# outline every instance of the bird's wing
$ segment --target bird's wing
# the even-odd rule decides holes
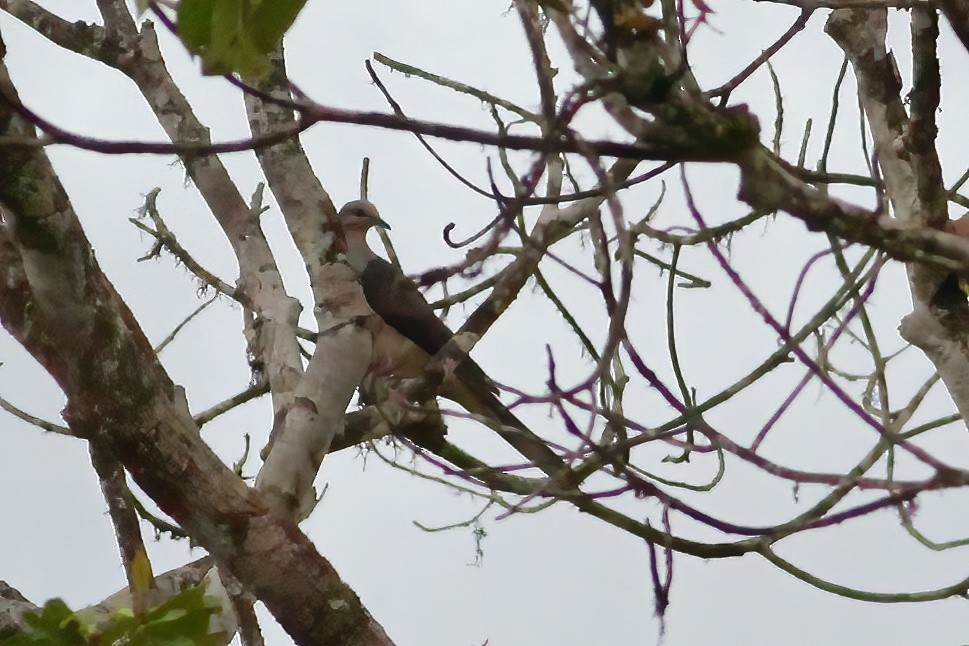
[[[454,334],[436,315],[415,284],[384,259],[377,257],[369,262],[360,276],[360,282],[370,307],[386,323],[432,357],[445,346]],[[544,441],[529,430],[497,397],[497,389],[479,366],[469,357],[465,356],[454,372],[463,388],[452,389],[451,394],[458,397],[454,400],[473,413],[490,415],[500,423],[494,428],[498,434],[523,455],[548,474],[554,476],[567,469],[565,463]]]
[[[376,257],[369,262],[360,276],[360,282],[369,305],[385,322],[429,355],[436,355],[451,339],[454,333],[438,317],[416,285],[386,260]],[[476,363],[466,357],[461,364],[462,379],[478,381],[478,385],[485,384],[488,390],[494,391],[495,387]]]

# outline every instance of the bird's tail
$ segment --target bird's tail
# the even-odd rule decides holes
[[[490,382],[484,383],[475,378],[475,373],[485,374],[479,369],[466,368],[465,364],[477,365],[467,360],[454,371],[461,382],[442,389],[441,394],[462,406],[469,412],[495,422],[492,427],[500,437],[549,476],[557,477],[567,468],[565,462],[538,436],[534,433],[501,402],[490,386]]]

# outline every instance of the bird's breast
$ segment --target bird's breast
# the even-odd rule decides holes
[[[401,334],[378,318],[377,322],[373,327],[373,353],[369,373],[375,377],[384,377],[392,375],[408,378],[421,376],[429,356]]]

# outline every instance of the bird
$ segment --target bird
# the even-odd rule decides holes
[[[408,378],[424,376],[428,361],[450,342],[454,334],[436,314],[415,283],[392,264],[374,252],[367,243],[367,234],[373,227],[390,228],[373,203],[366,200],[355,200],[343,205],[338,214],[346,243],[345,260],[357,277],[368,305],[375,315],[372,330],[374,342],[371,364],[364,379],[368,383],[379,377],[394,376]],[[520,453],[549,475],[560,473],[565,467],[564,461],[542,440],[528,429],[499,399],[496,385],[473,359],[466,355],[455,366],[446,368],[437,393],[458,404],[468,412],[497,423],[492,426],[500,436]]]

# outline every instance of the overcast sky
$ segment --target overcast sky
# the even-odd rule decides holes
[[[350,451],[326,458],[318,482],[327,495],[303,528],[397,643],[406,646],[653,643],[660,641],[644,543],[562,504],[536,515],[484,516],[483,560],[477,566],[472,528],[428,534],[414,525],[445,526],[473,517],[481,503]],[[485,89],[530,108],[537,105],[531,61],[515,12],[504,2],[397,2],[310,0],[288,40],[290,77],[320,103],[346,108],[388,110],[362,64],[374,51]],[[677,555],[664,645],[702,644],[961,644],[969,641],[969,613],[958,599],[919,605],[876,605],[846,600],[812,588],[754,556],[708,562]],[[8,416],[0,418],[0,576],[36,603],[57,595],[76,608],[96,602],[125,584],[110,524],[83,442],[46,434]],[[105,270],[155,343],[199,304],[196,281],[168,258],[137,264],[151,243],[128,222],[148,191],[160,186],[160,211],[183,244],[208,268],[232,283],[235,262],[214,221],[172,157],[95,155],[59,146],[48,150]],[[370,195],[388,221],[404,268],[413,273],[459,259],[439,234],[453,220],[460,238],[494,216],[494,204],[471,194],[437,165],[410,135],[337,125],[317,125],[303,139],[312,162],[337,205],[357,197],[360,159],[371,157]],[[165,137],[133,85],[119,74],[56,47],[0,12],[8,65],[25,103],[61,127],[95,137],[160,141]],[[929,553],[899,528],[896,514],[883,512],[847,526],[785,541],[779,553],[825,579],[871,591],[915,591],[949,584],[965,576],[965,552]],[[776,341],[704,253],[686,251],[681,266],[714,282],[713,290],[682,290],[676,297],[684,369],[702,396],[715,394],[776,348]],[[193,412],[244,389],[249,381],[238,308],[220,301],[195,321],[161,357],[176,382],[185,386]],[[586,365],[560,318],[529,288],[474,353],[496,380],[539,391],[545,379],[544,346],[550,343],[566,375]],[[847,469],[878,437],[814,384],[763,448],[766,455],[794,468]],[[801,35],[773,61],[786,99],[784,154],[794,160],[806,118],[816,120],[808,159],[816,159],[842,54],[822,32],[826,12],[817,12]],[[713,27],[699,31],[690,57],[705,89],[726,81],[790,25],[798,11],[762,3],[718,0]],[[783,314],[801,263],[826,242],[782,214],[736,237],[730,259],[768,304]],[[716,492],[689,499],[719,517],[750,524],[777,523],[806,509],[824,490],[796,490],[734,462]],[[200,79],[194,62],[166,36],[168,64],[217,142],[248,135],[240,98],[222,79]],[[966,56],[943,27],[942,165],[950,182],[965,169]],[[50,379],[5,333],[0,338],[0,394],[34,414],[58,421],[64,400]],[[482,104],[384,69],[384,78],[409,115],[488,129],[493,123]],[[804,370],[786,365],[772,378],[708,419],[739,442],[748,442]],[[662,305],[666,279],[647,267],[637,277],[631,332],[659,373],[668,378]],[[239,458],[246,432],[260,448],[272,423],[268,402],[259,400],[206,427],[205,437],[228,463]],[[731,168],[688,167],[701,208],[712,222],[727,221],[746,212],[734,199],[737,175]],[[873,299],[873,314],[887,353],[903,347],[894,328],[910,306],[902,268],[889,266]],[[917,517],[923,531],[940,542],[969,534],[965,494],[953,492],[925,499]],[[863,173],[853,81],[849,71],[831,169]],[[310,302],[301,264],[274,208],[263,219],[293,293]],[[601,307],[593,291],[551,266],[548,273],[601,340]],[[749,102],[770,140],[775,114],[770,79],[764,69],[736,92],[732,102]],[[479,146],[441,143],[438,147],[456,167],[481,183],[492,151]],[[955,424],[927,444],[953,464],[966,464],[966,428]],[[182,543],[150,543],[154,571],[161,573],[201,554]],[[899,402],[931,372],[926,360],[910,349],[898,367]],[[262,180],[252,154],[224,157],[245,196]],[[629,220],[640,218],[662,192],[656,181],[633,191],[623,200]],[[698,457],[685,473],[657,463],[665,448],[647,468],[700,483],[716,471],[710,457]],[[51,0],[40,3],[71,20],[98,20],[92,2]],[[654,393],[640,386],[628,403],[647,423],[663,421]],[[802,315],[832,290],[831,270],[821,268],[807,285]],[[473,425],[453,424],[458,443],[488,453],[497,443]],[[906,77],[908,65],[906,14],[893,21],[892,42]],[[656,218],[663,227],[687,222],[679,198],[672,194]],[[951,401],[937,388],[921,420],[953,412]],[[658,521],[657,505],[635,500],[619,504],[629,514]],[[589,117],[583,127],[590,138],[615,134],[615,126]],[[713,539],[714,533],[678,519],[673,529],[692,538]],[[560,88],[568,88],[569,63],[553,38]],[[860,373],[864,355],[847,344],[839,357]],[[548,436],[554,422],[540,409],[525,418]],[[290,644],[284,632],[266,620],[268,644]],[[872,207],[872,195],[856,190],[843,196]],[[449,321],[458,326],[469,310],[455,307]],[[580,247],[562,253],[585,258]]]

